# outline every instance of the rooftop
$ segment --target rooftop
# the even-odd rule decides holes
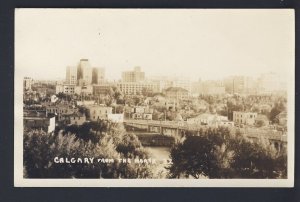
[[[187,92],[189,91],[185,89],[180,87],[170,87],[165,90],[168,92],[178,92],[179,91],[183,92]]]

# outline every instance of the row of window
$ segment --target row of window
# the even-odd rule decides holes
[[[236,118],[240,118],[238,117],[243,118],[243,114],[238,115],[240,114],[234,114],[235,119]],[[256,118],[256,116],[251,114],[247,117],[250,118]],[[246,115],[245,115],[246,117],[248,116]]]
[[[49,108],[51,109],[47,109],[47,112],[53,113],[57,112],[55,113],[66,113],[69,111],[67,109],[63,110],[64,109],[56,109],[58,108],[54,109],[56,108],[53,109]]]

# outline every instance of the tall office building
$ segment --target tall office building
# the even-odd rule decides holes
[[[30,91],[31,89],[31,87],[33,83],[33,79],[29,77],[24,77],[23,83],[23,87],[24,91]]]
[[[224,81],[225,89],[227,93],[231,93],[246,94],[256,94],[256,86],[257,86],[256,82],[253,78],[244,76],[233,76],[226,78]]]
[[[68,66],[66,69],[66,84],[75,85],[77,84],[77,68],[74,66]]]
[[[89,85],[92,84],[92,69],[90,64],[88,60],[89,59],[81,59],[77,70],[77,74],[78,84],[81,86],[85,85]]]
[[[133,71],[128,71],[122,72],[122,82],[137,82],[144,81],[145,79],[145,72],[142,72],[140,67],[135,67]]]
[[[105,69],[103,68],[93,68],[92,71],[92,84],[99,84],[104,83],[105,75]]]

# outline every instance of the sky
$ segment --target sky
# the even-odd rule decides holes
[[[117,80],[121,78],[121,72],[130,70],[139,65],[146,76],[175,76],[188,78],[195,80],[219,79],[231,75],[239,75],[256,76],[262,73],[275,72],[285,77],[287,73],[287,69],[294,68],[294,17],[293,10],[273,9],[266,10],[262,9],[258,10],[192,9],[76,9],[16,9],[15,14],[15,70],[35,79],[65,79],[66,66],[76,66],[81,58],[89,59],[91,66],[105,68],[107,80]]]

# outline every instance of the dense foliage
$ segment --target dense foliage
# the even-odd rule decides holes
[[[210,129],[206,131],[201,131],[200,135],[193,134],[189,134],[185,140],[172,148],[171,153],[173,164],[168,168],[170,173],[170,178],[188,177],[191,176],[195,178],[205,177],[212,178],[286,178],[287,174],[287,157],[284,149],[278,151],[271,145],[261,140],[255,141],[253,142],[239,134],[233,135],[225,128],[219,129]]]
[[[136,136],[133,134],[127,134],[123,126],[124,125],[103,121],[97,123],[93,122],[87,123],[81,126],[70,126],[63,130],[58,130],[53,134],[48,134],[43,131],[37,130],[28,131],[24,133],[24,176],[30,178],[147,178],[152,178],[151,166],[145,164],[125,163],[120,163],[117,159],[130,158],[149,158],[149,154],[144,150]],[[114,159],[114,162],[106,163],[96,162],[87,164],[85,163],[54,163],[54,157],[73,158],[80,158],[109,159]]]

